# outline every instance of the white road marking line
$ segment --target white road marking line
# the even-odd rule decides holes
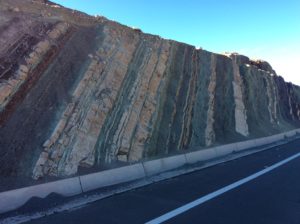
[[[189,203],[169,212],[165,214],[147,222],[146,224],[158,224],[168,220],[193,208],[210,200],[229,191],[242,185],[248,182],[281,166],[299,157],[300,157],[300,153],[298,153],[294,155],[275,164],[258,172],[251,175],[245,178],[231,184],[216,191],[197,199],[196,200]]]

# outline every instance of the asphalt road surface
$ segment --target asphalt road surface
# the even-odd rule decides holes
[[[160,223],[166,218],[164,223],[189,223],[222,224],[226,223],[235,224],[300,224],[300,156],[300,139],[288,144],[241,158],[188,174],[160,182],[94,202],[79,209],[61,213],[34,220],[28,223],[82,224],[97,223],[101,224],[110,223]],[[192,203],[204,199],[202,203],[198,204]],[[168,217],[171,211],[173,217]],[[191,203],[194,205],[186,209]]]

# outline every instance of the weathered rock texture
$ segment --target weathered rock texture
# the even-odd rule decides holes
[[[139,30],[130,28],[108,20],[102,17],[93,17],[55,5],[46,1],[12,0],[0,0],[0,155],[0,177],[31,176],[36,179],[45,176],[66,176],[76,174],[81,167],[100,168],[106,164],[121,162],[134,162],[147,158],[161,156],[187,150],[192,150],[269,135],[299,127],[300,109],[300,88],[290,83],[286,83],[271,67],[267,62],[253,61],[246,57],[236,54],[215,54],[189,45],[143,33]]]

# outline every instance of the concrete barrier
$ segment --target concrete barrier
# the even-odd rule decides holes
[[[180,154],[182,155],[178,155],[149,161],[143,162],[143,165],[145,170],[146,176],[151,176],[157,174],[174,169],[178,168],[185,165],[186,163],[186,159],[184,154]]]
[[[255,139],[251,140],[250,140],[236,143],[236,150],[237,152],[241,151],[255,147],[257,147],[257,143],[256,143]]]
[[[297,132],[296,130],[291,130],[293,131],[286,132],[285,135],[288,139],[289,138],[295,136]]]
[[[273,136],[269,136],[267,137],[259,138],[254,141],[256,141],[256,145],[259,146],[261,146],[269,144],[273,142],[272,137]],[[278,137],[277,139],[279,139]]]
[[[82,185],[83,192],[85,192],[93,190],[100,188],[127,182],[139,179],[145,178],[145,173],[143,167],[141,163],[136,164],[132,165],[103,171],[82,176],[80,176],[81,185]]]
[[[184,154],[186,155],[186,159],[188,164],[191,164],[204,161],[210,160],[217,157],[216,151],[212,149],[205,149],[197,151]]]
[[[272,136],[273,140],[278,141],[280,141],[284,139],[284,135],[282,134],[277,134]]]
[[[233,144],[229,144],[215,147],[212,149],[215,150],[217,158],[218,157],[222,157],[232,153],[236,151],[237,151],[237,147],[236,143],[231,143]]]
[[[44,198],[51,193],[56,193],[60,195],[67,196],[79,195],[82,191],[80,184],[79,177],[74,178],[70,178],[66,179],[33,186],[18,189],[4,192],[0,193],[0,214],[6,212],[17,209],[26,203],[30,199],[34,197]]]
[[[71,196],[99,188],[114,185],[148,177],[184,166],[186,164],[192,164],[197,162],[204,161],[228,155],[234,152],[243,150],[257,146],[261,146],[282,140],[285,137],[292,137],[299,133],[300,135],[300,129],[299,129],[267,137],[241,142],[224,145],[202,150],[174,156],[167,157],[159,159],[122,167],[99,172],[78,177],[70,178],[53,182],[27,187],[0,193],[0,214],[16,209],[25,204],[30,198],[35,197],[43,198],[52,193],[56,193],[65,196]]]
[[[266,137],[267,138],[262,138],[256,139],[256,142],[257,146],[261,146],[266,145],[270,143],[270,139]]]
[[[275,142],[280,141],[284,139],[284,135],[282,134],[276,134],[278,135],[273,135],[268,137],[269,143],[270,144]]]

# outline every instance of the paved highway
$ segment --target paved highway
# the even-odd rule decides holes
[[[275,148],[201,170],[120,194],[101,200],[72,211],[60,213],[28,222],[29,223],[65,223],[76,223],[80,224],[97,223],[161,223],[164,219],[166,223],[195,223],[218,224],[228,223],[233,224],[280,224],[300,224],[300,140],[295,141]]]

